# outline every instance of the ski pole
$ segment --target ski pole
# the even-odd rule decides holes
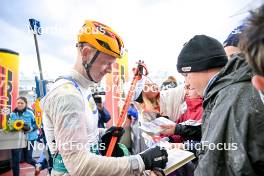
[[[117,127],[121,127],[126,117],[127,111],[131,101],[132,97],[133,96],[136,84],[142,77],[142,75],[146,76],[148,73],[147,69],[145,65],[142,61],[139,61],[137,67],[134,71],[134,77],[131,83],[131,85],[128,94],[126,98],[119,118],[118,117]],[[117,141],[117,137],[113,136],[111,139],[109,146],[106,153],[106,156],[110,157],[111,156]]]
[[[41,27],[40,29],[40,22],[35,19],[29,19],[30,25],[30,29],[31,29],[33,33],[34,39],[36,50],[38,64],[40,76],[40,80],[44,80],[43,75],[41,63],[38,44],[37,37],[37,33],[38,35],[42,34],[40,32]]]
[[[40,99],[45,96],[46,92],[46,82],[44,79],[42,69],[41,61],[40,57],[39,48],[38,44],[37,35],[41,35],[41,31],[40,22],[35,19],[31,18],[30,20],[29,18],[30,27],[30,31],[31,29],[33,33],[36,50],[38,65],[40,77],[40,79],[39,81],[37,76],[35,77],[36,89],[37,98],[35,102],[35,117],[37,125],[39,128],[39,129],[43,136],[43,141],[45,146],[47,146],[47,142],[46,137],[44,131],[41,126],[42,122],[42,111],[40,107]],[[46,155],[48,167],[48,171],[49,173],[51,172],[52,164],[52,157],[49,148],[47,148],[48,157]]]

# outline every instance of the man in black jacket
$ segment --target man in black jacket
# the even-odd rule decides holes
[[[177,70],[185,76],[186,84],[189,84],[191,89],[196,89],[199,94],[204,100],[203,104],[204,112],[203,117],[201,145],[198,154],[199,162],[194,174],[203,176],[210,175],[218,176],[227,175],[259,175],[263,172],[264,150],[264,143],[263,139],[264,131],[264,110],[259,94],[252,86],[250,82],[253,75],[251,70],[242,55],[234,55],[227,64],[226,54],[220,42],[213,38],[203,35],[197,35],[185,44],[178,58]]]

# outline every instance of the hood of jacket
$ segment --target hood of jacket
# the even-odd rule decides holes
[[[228,86],[241,82],[246,82],[250,81],[253,76],[252,70],[251,69],[245,59],[243,54],[240,53],[233,56],[226,66],[221,69],[217,76],[216,80],[208,87],[204,97],[204,104],[206,104],[209,99],[214,96],[221,90]]]

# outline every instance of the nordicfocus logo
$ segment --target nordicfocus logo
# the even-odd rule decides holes
[[[225,150],[234,151],[238,149],[238,143],[212,143],[208,141],[203,141],[195,143],[195,142],[191,140],[184,144],[184,150],[189,150],[193,151],[194,150],[199,151],[199,150],[203,151],[210,150]]]
[[[188,67],[182,67],[182,71],[184,72],[188,72],[191,71],[191,67],[190,66]]]

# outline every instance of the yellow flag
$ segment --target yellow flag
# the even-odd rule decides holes
[[[40,105],[40,100],[38,97],[35,102],[35,120],[38,127],[39,129],[41,127],[42,119],[42,111]]]

